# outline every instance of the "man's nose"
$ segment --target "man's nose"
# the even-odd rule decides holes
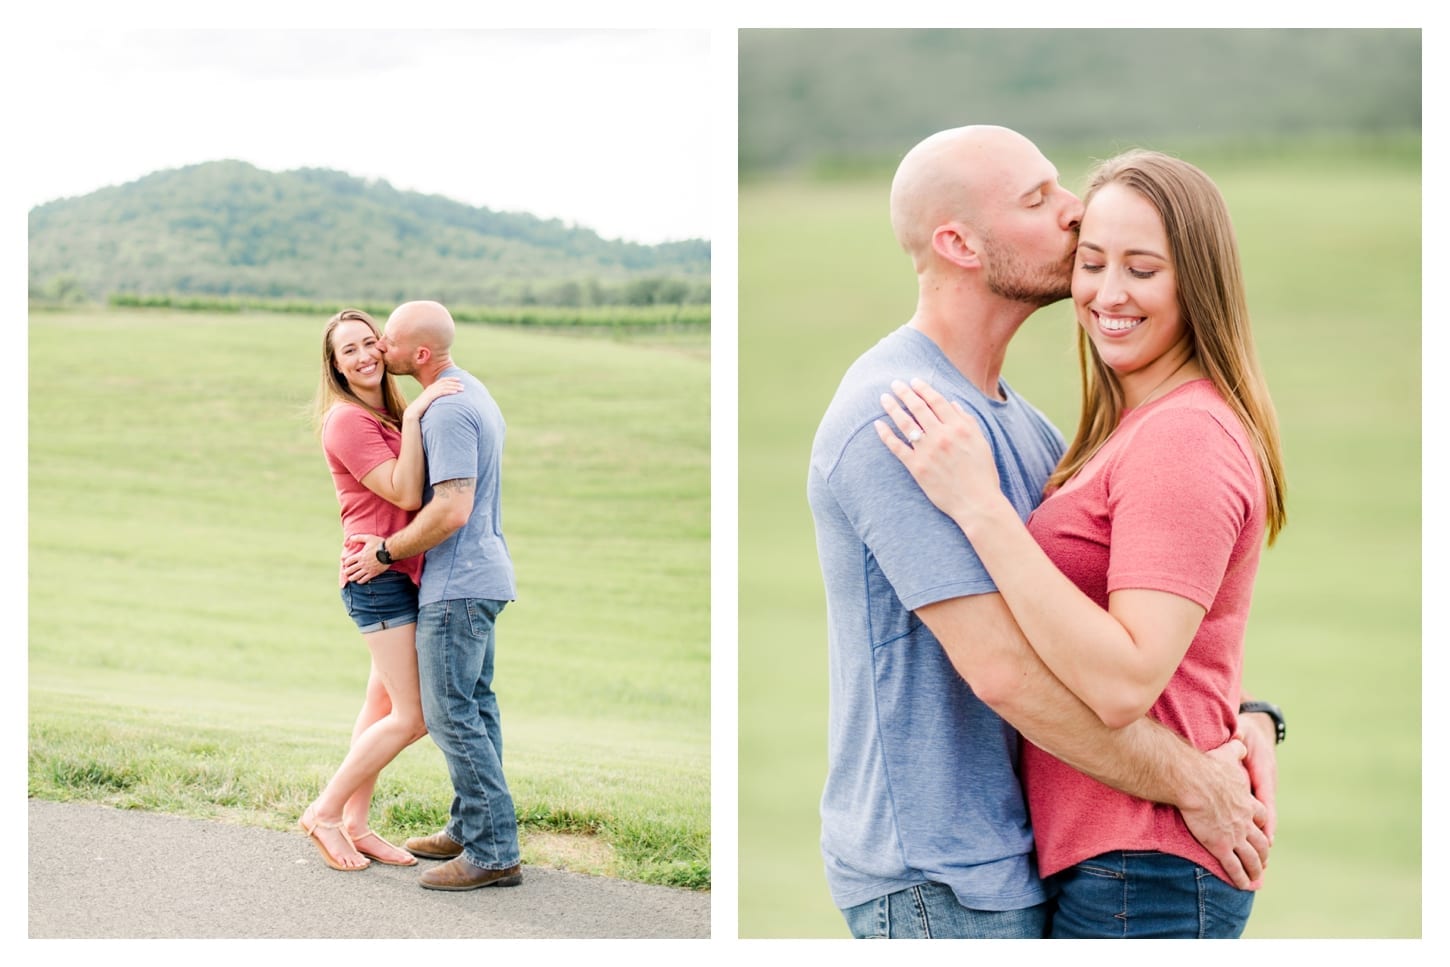
[[[1065,230],[1074,231],[1079,227],[1084,210],[1084,205],[1075,195],[1070,192],[1065,191],[1068,201],[1063,207],[1062,214],[1062,225]]]

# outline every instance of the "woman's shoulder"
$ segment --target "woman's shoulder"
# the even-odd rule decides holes
[[[1242,428],[1235,410],[1209,377],[1202,377],[1185,384],[1163,401],[1163,405],[1144,415],[1171,419],[1186,425],[1200,425],[1206,428],[1216,425],[1231,436],[1236,437],[1242,435]]]
[[[339,426],[362,419],[367,417],[361,407],[347,401],[337,401],[332,404],[323,415],[324,432],[329,427]]]
[[[1149,443],[1156,448],[1173,452],[1177,458],[1197,461],[1222,459],[1229,452],[1248,457],[1252,452],[1248,434],[1234,409],[1208,377],[1184,385],[1143,414],[1135,433],[1140,443]]]
[[[322,434],[325,441],[330,438],[336,439],[339,434],[351,435],[359,433],[384,432],[388,429],[377,415],[356,404],[344,401],[339,401],[331,406],[323,416]]]

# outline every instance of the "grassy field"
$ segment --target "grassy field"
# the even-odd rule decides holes
[[[1247,930],[1251,937],[1418,938],[1421,930],[1421,199],[1418,153],[1411,157],[1311,156],[1195,160],[1217,179],[1229,202],[1241,241],[1257,338],[1282,425],[1289,479],[1289,526],[1263,559],[1249,632],[1246,681],[1251,691],[1286,707],[1290,739],[1280,750],[1279,831],[1268,877]],[[739,693],[740,933],[749,937],[843,937],[847,933],[827,894],[819,851],[817,806],[825,772],[826,658],[824,607],[805,486],[811,435],[850,360],[911,315],[915,280],[890,234],[886,206],[888,176],[871,182],[763,183],[742,187],[740,209]],[[1077,384],[1071,311],[1059,304],[1030,319],[1013,344],[1004,375],[1069,435],[1076,422]],[[1087,158],[1054,157],[1069,188],[1081,188]]]
[[[321,318],[134,310],[33,312],[29,327],[29,794],[289,829],[344,754],[369,667],[364,645],[337,598],[336,575],[341,533],[330,478],[306,414],[319,369]],[[696,889],[710,886],[709,603],[709,333],[671,333],[658,340],[575,336],[461,325],[454,357],[488,384],[509,421],[503,514],[521,596],[500,618],[496,676],[506,736],[505,763],[523,825],[524,861]],[[383,775],[374,808],[374,825],[396,837],[431,831],[445,821],[451,791],[440,753],[427,738],[407,750]]]

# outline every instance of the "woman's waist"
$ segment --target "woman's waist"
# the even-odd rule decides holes
[[[343,505],[340,509],[339,517],[345,536],[356,534],[373,534],[384,538],[403,528],[412,520],[414,513],[400,508],[378,497],[373,501],[351,505]]]

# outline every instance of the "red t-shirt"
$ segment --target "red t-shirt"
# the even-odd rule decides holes
[[[325,419],[322,435],[324,449],[339,501],[343,535],[366,534],[388,537],[407,525],[413,514],[398,507],[371,491],[361,483],[362,478],[383,463],[397,458],[401,447],[401,434],[357,405],[340,403],[330,410]],[[422,554],[396,561],[389,568],[407,574],[415,584],[419,584],[424,558]],[[340,587],[348,583],[339,561]]]
[[[1109,592],[1122,589],[1150,589],[1178,594],[1207,608],[1206,614],[1181,663],[1148,714],[1205,751],[1223,744],[1235,729],[1240,692],[1244,636],[1265,527],[1265,497],[1258,462],[1242,424],[1206,378],[1187,383],[1146,407],[1128,411],[1111,437],[1075,477],[1045,499],[1029,519],[1028,528],[1059,569],[1101,607],[1107,608]],[[1109,788],[1024,741],[1023,772],[1042,876],[1049,875],[1101,853],[1118,850],[1155,850],[1190,859],[1229,881],[1220,864],[1194,839],[1176,808],[1144,801]]]

